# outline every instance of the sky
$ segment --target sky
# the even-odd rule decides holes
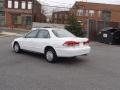
[[[52,7],[45,6],[46,11],[45,9],[47,15],[48,14],[49,14],[53,11],[57,10],[58,11],[63,10],[61,9],[66,10],[64,9],[68,10],[66,9],[69,8],[71,8],[76,1],[81,1],[81,0],[37,0],[41,3],[43,4],[41,5],[47,5],[54,6],[63,7],[67,7],[68,8],[62,8]],[[115,4],[120,5],[120,0],[87,0],[87,3],[88,2],[102,3],[111,4]],[[86,1],[86,0],[83,0],[82,1]],[[59,9],[60,9],[61,10],[59,10]]]
[[[75,2],[76,1],[81,1],[81,0],[39,0],[43,3],[47,3],[51,5],[56,5],[69,6],[74,4]],[[86,2],[91,2],[104,3],[112,4],[116,4],[120,5],[120,0],[87,0],[88,1]],[[83,0],[83,1],[87,1],[85,0]]]

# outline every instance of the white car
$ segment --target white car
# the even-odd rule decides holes
[[[12,41],[12,46],[15,52],[18,53],[22,50],[33,51],[31,52],[36,52],[40,53],[45,54],[46,59],[48,62],[52,62],[56,61],[56,58],[59,57],[75,57],[81,55],[86,55],[90,53],[91,47],[89,45],[89,40],[86,38],[79,38],[74,35],[68,31],[64,29],[52,28],[38,28],[35,30],[31,31],[24,36],[20,38],[14,39],[13,43]]]

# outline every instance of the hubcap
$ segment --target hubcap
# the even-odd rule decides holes
[[[54,57],[53,53],[50,51],[49,50],[46,54],[46,57],[48,61],[52,61]]]
[[[19,46],[16,44],[14,47],[15,52],[18,52],[19,50]]]

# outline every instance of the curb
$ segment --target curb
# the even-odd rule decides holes
[[[31,30],[32,29],[26,29],[14,28],[9,28],[3,27],[0,29],[7,30],[14,31],[18,31],[27,32]]]
[[[12,36],[10,35],[2,35],[4,36],[0,36],[0,38]]]
[[[0,36],[0,38],[9,37],[14,36],[19,37],[19,34],[18,36],[16,35],[2,35],[4,36]]]

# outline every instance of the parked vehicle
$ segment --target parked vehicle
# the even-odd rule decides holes
[[[109,44],[120,44],[120,29],[114,28],[109,28],[105,29],[100,32],[99,33],[97,38],[99,38],[97,40],[102,43]]]
[[[14,40],[12,43],[12,46],[15,52],[18,53],[22,50],[26,50],[40,53],[45,54],[46,59],[48,62],[52,62],[56,61],[57,57],[73,57],[81,55],[86,55],[90,53],[91,47],[89,45],[89,40],[86,38],[79,38],[74,35],[66,30],[65,29],[49,28],[38,28],[35,30],[31,31],[28,33],[23,37],[15,39]]]

